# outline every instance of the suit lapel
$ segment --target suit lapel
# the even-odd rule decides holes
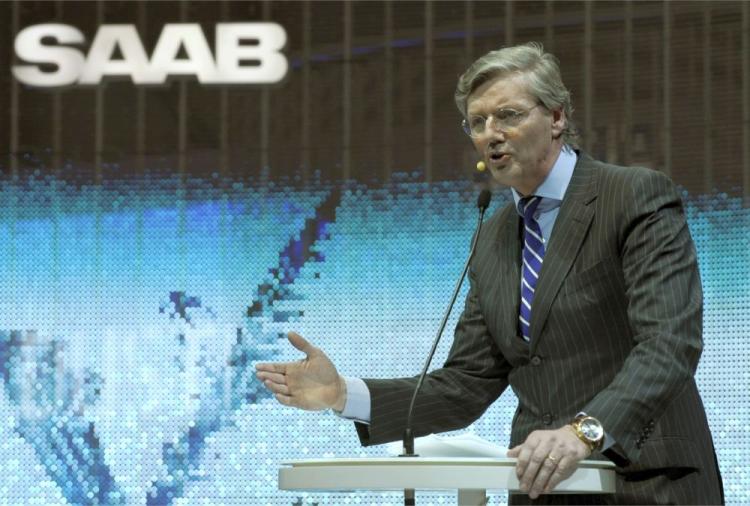
[[[579,252],[594,216],[593,206],[589,205],[596,197],[596,172],[589,157],[581,153],[559,211],[545,255],[542,268],[536,288],[532,309],[530,330],[531,354],[536,349],[552,305]]]
[[[519,311],[520,295],[521,243],[519,237],[520,219],[512,203],[501,224],[497,237],[496,249],[503,279],[498,283],[499,297],[498,305],[499,327],[502,333],[501,338],[510,338],[516,341],[517,331],[517,320]]]

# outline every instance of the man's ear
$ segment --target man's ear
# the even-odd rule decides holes
[[[552,117],[552,123],[551,127],[552,131],[552,137],[555,139],[559,138],[567,125],[567,119],[564,111],[562,107],[551,111]]]

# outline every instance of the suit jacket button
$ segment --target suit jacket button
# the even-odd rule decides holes
[[[530,361],[531,365],[535,366],[539,366],[542,362],[542,358],[537,355],[533,355],[535,356],[532,356]]]
[[[542,422],[546,425],[551,425],[551,424],[553,420],[553,415],[550,413],[545,413],[542,418]]]

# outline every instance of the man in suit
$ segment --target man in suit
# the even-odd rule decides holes
[[[428,375],[415,405],[414,430],[419,435],[462,428],[475,421],[510,384],[519,401],[512,425],[510,456],[518,457],[517,474],[524,494],[511,495],[511,503],[717,504],[723,502],[723,491],[708,423],[693,376],[702,350],[702,294],[695,252],[677,190],[667,177],[649,169],[612,166],[594,160],[578,150],[570,96],[561,79],[556,59],[534,43],[492,51],[475,62],[459,79],[455,97],[468,135],[496,181],[511,187],[515,201],[486,222],[469,273],[471,285],[446,364]],[[308,356],[298,363],[258,364],[258,376],[283,404],[309,409],[331,408],[354,420],[363,445],[377,444],[400,439],[416,378],[363,380],[342,377],[323,352],[292,332],[289,341]],[[585,458],[609,458],[617,464],[617,493],[613,496],[548,495]]]

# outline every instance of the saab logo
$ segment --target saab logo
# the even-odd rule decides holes
[[[16,79],[28,85],[38,87],[58,87],[76,84],[95,85],[110,77],[130,77],[136,85],[163,85],[169,76],[196,76],[201,84],[241,84],[272,83],[280,81],[288,70],[287,58],[280,52],[286,42],[286,32],[279,24],[267,22],[249,22],[245,23],[217,23],[215,33],[215,60],[200,25],[194,23],[166,24],[149,59],[134,25],[123,24],[101,25],[86,56],[73,46],[85,43],[84,33],[72,26],[63,24],[42,24],[30,26],[19,32],[15,39],[15,53],[18,58],[33,65],[16,65],[11,69]],[[182,46],[188,58],[178,58]],[[117,48],[122,58],[115,58]],[[48,71],[50,65],[56,67]]]

